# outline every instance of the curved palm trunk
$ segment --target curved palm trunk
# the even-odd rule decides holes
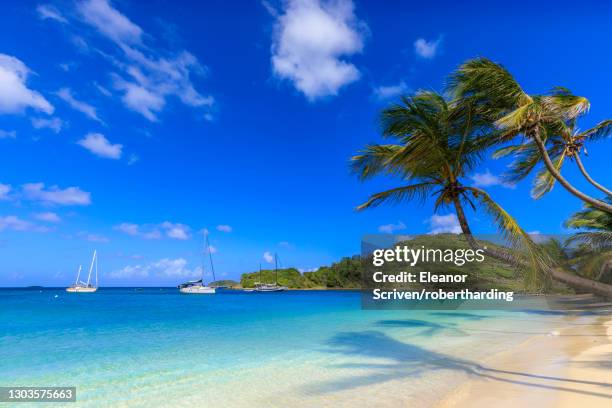
[[[612,196],[612,191],[609,190],[604,187],[591,178],[584,167],[578,152],[573,156],[576,161],[576,163],[578,167],[583,175],[590,183],[603,192],[609,196]]]
[[[543,158],[546,168],[557,181],[568,191],[583,201],[588,203],[596,208],[609,213],[612,213],[612,206],[602,201],[593,198],[581,192],[574,187],[563,177],[561,175],[554,166],[548,154],[546,147],[539,134],[539,129],[536,128],[532,135],[539,150]]]
[[[564,271],[559,268],[549,268],[546,272],[555,280],[565,284],[575,289],[598,295],[607,298],[612,298],[612,285],[610,285],[585,278]],[[454,198],[453,202],[462,231],[469,245],[474,249],[481,249],[471,232],[462,206],[458,198]],[[522,264],[519,260],[511,254],[507,252],[497,250],[493,248],[488,248],[483,251],[488,255],[501,261],[513,265]]]

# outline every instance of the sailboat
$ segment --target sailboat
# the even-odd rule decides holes
[[[80,275],[82,268],[81,264],[78,270],[76,279],[74,284],[66,289],[67,292],[89,293],[96,292],[98,287],[98,269],[97,252],[95,249],[94,251],[88,275],[87,282],[80,281]],[[91,276],[94,269],[95,264],[95,285],[91,285]]]
[[[216,288],[204,285],[204,262],[201,269],[201,277],[199,280],[191,281],[178,285],[179,291],[186,294],[216,294]],[[213,280],[216,280],[215,275],[213,261],[208,238],[208,231],[204,231],[205,239],[205,248],[209,255],[211,270],[213,276]]]
[[[287,287],[278,285],[278,258],[276,253],[274,257],[275,261],[275,283],[268,283],[256,282],[254,292],[279,292],[284,291],[288,289]],[[261,265],[260,267],[260,282],[261,280]]]

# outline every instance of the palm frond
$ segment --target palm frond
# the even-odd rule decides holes
[[[358,174],[360,179],[363,180],[367,179],[379,174],[396,174],[400,169],[388,165],[395,154],[403,148],[399,145],[388,144],[386,145],[369,145],[364,149],[350,159],[351,170],[356,174]]]
[[[552,190],[556,182],[556,180],[548,170],[546,167],[542,167],[539,171],[534,179],[532,188],[531,193],[531,197],[537,200],[541,198],[545,194]],[[566,157],[566,155],[562,153],[556,156],[550,157],[556,170],[560,171],[561,168]]]
[[[396,188],[378,193],[373,195],[363,204],[357,207],[357,210],[360,211],[369,208],[375,207],[383,203],[389,202],[394,203],[398,203],[409,200],[418,199],[422,201],[426,199],[432,188],[435,184],[431,182],[420,183]]]
[[[528,233],[523,230],[515,219],[496,202],[484,190],[474,187],[467,187],[466,190],[470,192],[475,200],[479,202],[491,217],[497,226],[500,233],[509,245],[517,251],[522,252],[531,266],[531,275],[529,279],[532,285],[536,284],[540,279],[542,275],[542,271],[550,265],[551,261],[531,238]]]
[[[611,136],[612,134],[612,120],[604,120],[591,129],[587,130],[576,135],[576,139],[581,140],[597,141]]]

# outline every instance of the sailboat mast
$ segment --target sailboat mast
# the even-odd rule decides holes
[[[95,282],[96,282],[95,286],[97,289],[98,285],[98,260],[96,256],[95,271]]]
[[[278,260],[276,252],[275,254],[275,282],[277,286],[278,284]]]
[[[82,265],[79,265],[78,271],[75,283],[75,285],[78,285],[80,277],[81,269],[82,269]]]
[[[89,286],[92,272],[93,270],[94,263],[96,259],[96,256],[97,252],[95,249],[93,255],[89,270],[87,282],[87,286]]]
[[[213,282],[216,281],[215,273],[212,255],[212,252],[210,248],[208,236],[208,232],[207,231],[205,232],[206,246],[207,250],[209,255],[211,270],[213,277]]]

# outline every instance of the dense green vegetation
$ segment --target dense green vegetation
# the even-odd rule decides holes
[[[239,282],[232,280],[219,280],[211,282],[210,282],[209,286],[218,287],[220,286],[225,287],[235,287],[239,286]]]
[[[362,277],[363,265],[360,256],[345,257],[329,266],[322,266],[317,271],[301,273],[295,268],[278,269],[278,283],[293,289],[361,288],[362,284]],[[496,288],[503,290],[513,290],[518,292],[523,290],[526,276],[524,271],[491,257],[486,257],[484,262],[460,266],[436,263],[420,264],[415,270],[429,271],[435,273],[462,274],[468,274],[470,286],[483,289]],[[436,235],[422,235],[398,244],[413,247],[418,247],[448,249],[470,249],[470,244],[463,236],[452,234],[440,234]],[[254,287],[256,282],[271,283],[275,282],[275,270],[261,270],[261,278],[259,272],[244,273],[241,277],[241,286],[247,288]],[[406,264],[393,264],[390,269],[384,268],[385,272],[407,270]],[[478,244],[492,248],[500,248],[496,244],[480,240]]]

